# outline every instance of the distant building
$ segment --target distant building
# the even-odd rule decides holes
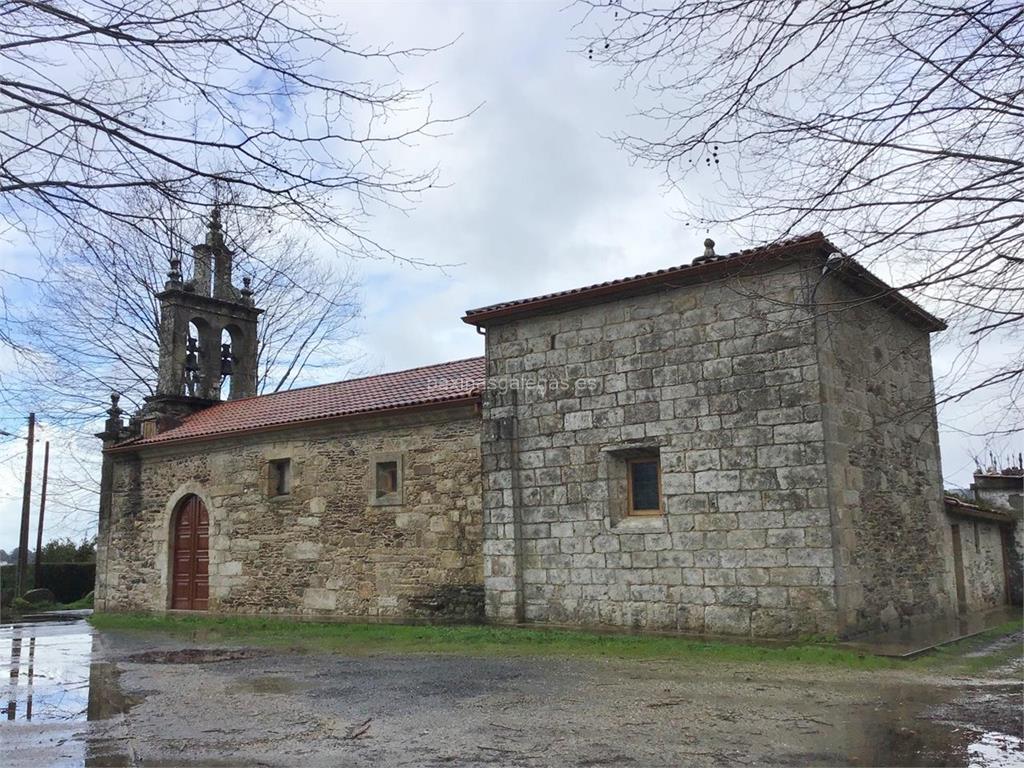
[[[852,634],[950,615],[958,609],[952,531],[944,510],[928,335],[945,326],[816,234],[723,257],[708,249],[690,265],[470,311],[463,318],[487,336],[485,357],[254,398],[256,309],[251,292],[231,284],[231,260],[215,217],[206,243],[197,247],[191,281],[174,262],[163,293],[158,393],[126,424],[115,400],[105,430],[96,601],[100,610],[194,610],[360,617],[382,620],[432,618],[613,626],[763,636]]]
[[[1018,466],[1009,467],[1000,471],[993,467],[986,471],[978,470],[974,473],[974,480],[970,489],[976,502],[985,504],[998,509],[1012,510],[1020,515],[1024,515],[1024,467],[1020,466],[1022,458],[1018,457]]]
[[[950,491],[946,507],[954,529],[954,572],[960,610],[974,610],[1007,603],[1021,605],[1024,600],[1024,578],[1021,573],[1024,556],[1024,463],[1019,456],[1017,464],[1001,470],[996,467],[975,470],[974,480],[969,489]],[[966,517],[974,548],[963,548],[964,525],[957,525]],[[987,543],[983,551],[981,542]]]

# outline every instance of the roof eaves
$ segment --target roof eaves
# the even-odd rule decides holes
[[[975,518],[1005,524],[1011,524],[1015,521],[1011,515],[1006,513],[967,502],[955,496],[946,495],[944,499],[946,513],[955,514],[965,517]]]
[[[891,286],[853,258],[846,259],[846,266],[835,275],[856,289],[864,291],[866,297],[873,300],[913,321],[920,327],[929,332],[945,330],[948,326],[944,321],[928,312],[919,305],[902,294],[899,289]]]
[[[489,322],[517,318],[649,292],[659,288],[682,286],[720,277],[737,268],[781,258],[795,258],[810,250],[826,257],[834,253],[843,253],[821,232],[815,232],[808,235],[721,256],[712,261],[680,266],[574,289],[491,305],[467,311],[462,319],[467,325],[486,326]],[[928,332],[943,330],[947,327],[946,323],[928,312],[879,278],[854,259],[846,258],[844,268],[834,274],[870,299],[901,315]]]
[[[480,401],[479,390],[468,394],[462,394],[402,405],[363,409],[341,413],[229,430],[221,430],[183,435],[176,437],[171,434],[174,430],[152,438],[135,438],[105,449],[103,453],[125,453],[149,448],[200,442],[258,433],[284,430],[297,427],[344,421],[378,415],[401,414],[443,407],[472,404]]]
[[[807,250],[837,250],[820,231],[808,235],[719,257],[711,261],[669,268],[574,289],[491,305],[466,311],[462,319],[467,324],[482,326],[493,320],[501,320],[532,315],[552,310],[584,305],[649,292],[660,288],[687,285],[722,276],[735,268],[768,261],[774,258],[795,256]]]

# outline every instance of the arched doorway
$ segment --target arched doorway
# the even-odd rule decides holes
[[[204,610],[208,608],[209,523],[207,510],[198,496],[190,495],[182,500],[175,515],[173,534],[173,569],[171,609]]]

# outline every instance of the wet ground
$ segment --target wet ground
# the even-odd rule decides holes
[[[983,676],[948,676],[909,668],[871,672],[797,665],[515,657],[511,658],[416,655],[347,656],[219,646],[153,634],[95,633],[84,621],[0,627],[0,660],[11,673],[3,697],[6,719],[0,719],[0,766],[221,765],[470,766],[886,765],[1023,766],[1021,633],[976,651],[981,654],[1017,649],[1006,665]]]
[[[1018,606],[1004,606],[976,613],[963,614],[934,621],[915,624],[909,627],[891,631],[868,634],[851,641],[843,643],[845,647],[867,651],[876,655],[909,658],[923,653],[934,648],[961,640],[1018,619],[1021,612]]]

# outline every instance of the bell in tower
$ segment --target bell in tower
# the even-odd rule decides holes
[[[249,278],[245,278],[241,290],[232,284],[233,254],[226,244],[219,205],[215,205],[211,213],[204,242],[193,246],[191,277],[186,279],[180,259],[172,258],[164,290],[156,295],[160,303],[159,368],[156,393],[148,399],[143,412],[164,414],[176,419],[225,399],[255,396],[257,383],[257,322],[262,310],[255,307]]]
[[[191,397],[195,397],[201,384],[199,360],[199,355],[198,340],[190,333],[187,340],[186,347],[186,358],[184,368],[185,394]]]

